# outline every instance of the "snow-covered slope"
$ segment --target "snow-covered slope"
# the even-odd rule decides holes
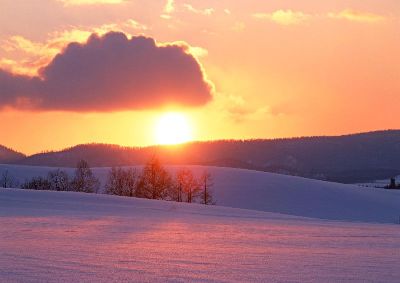
[[[200,205],[68,192],[49,192],[12,189],[0,189],[0,282],[398,282],[400,275],[398,264],[400,260],[400,227],[395,224],[375,224],[328,221],[287,216],[278,214],[221,207],[208,207]]]
[[[214,194],[218,205],[223,206],[281,213],[299,216],[324,219],[369,222],[394,223],[399,222],[400,212],[400,191],[393,191],[332,183],[296,177],[240,169],[194,166],[189,166],[197,175],[206,169],[214,176]],[[46,175],[48,171],[55,168],[4,165],[0,165],[0,171],[8,169],[10,173],[21,181],[37,175]],[[109,168],[93,168],[95,174],[101,179],[104,184]],[[169,166],[172,173],[180,167]],[[72,174],[74,169],[64,169]]]

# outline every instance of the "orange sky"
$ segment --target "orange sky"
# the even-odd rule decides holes
[[[199,60],[207,77],[215,86],[212,100],[203,105],[168,108],[152,107],[132,111],[82,112],[64,112],[35,109],[30,111],[16,107],[0,109],[0,143],[26,153],[55,149],[86,142],[100,142],[142,146],[155,143],[154,130],[158,118],[166,111],[172,110],[184,113],[190,121],[194,139],[199,140],[230,138],[264,138],[315,135],[330,135],[381,129],[400,128],[400,2],[396,0],[333,1],[305,0],[262,1],[250,0],[227,1],[193,0],[157,1],[131,0],[1,0],[0,8],[0,69],[16,74],[35,75],[40,67],[44,67],[71,41],[85,42],[92,32],[103,34],[109,31],[121,31],[129,36],[142,34],[155,39],[158,43],[185,42],[192,47],[188,51]],[[0,101],[4,91],[0,87]]]

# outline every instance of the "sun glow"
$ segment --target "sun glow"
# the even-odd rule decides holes
[[[156,125],[155,132],[155,136],[157,144],[162,144],[167,145],[178,144],[186,142],[192,140],[192,132],[188,120],[186,116],[180,113],[170,112],[172,113],[167,113],[160,117]]]

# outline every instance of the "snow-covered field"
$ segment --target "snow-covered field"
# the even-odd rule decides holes
[[[400,282],[400,225],[395,223],[400,213],[400,192],[363,188],[266,173],[224,168],[208,168],[214,176],[215,195],[219,204],[230,207],[200,205],[68,192],[27,191],[18,189],[0,189],[0,282],[113,282],[118,281],[133,282],[287,282]],[[5,168],[20,179],[48,173],[49,168],[12,166],[0,166],[0,172]],[[94,171],[104,181],[108,169],[100,168]],[[197,172],[203,171],[203,167],[190,167]]]
[[[186,282],[190,281],[213,282],[398,282],[400,275],[400,227],[394,224],[379,224],[351,223],[300,218],[279,214],[219,207],[208,207],[176,203],[66,192],[47,192],[0,189],[0,282],[93,282],[133,281],[142,282]]]
[[[230,207],[257,210],[324,219],[364,222],[398,223],[400,215],[400,191],[394,191],[333,183],[290,176],[239,169],[195,166],[187,166],[194,172],[199,174],[206,169],[211,173],[214,179],[214,196],[218,205]],[[5,169],[20,182],[38,175],[46,176],[48,172],[55,168],[8,165],[0,165],[0,175]],[[104,184],[110,168],[93,168],[94,173]],[[180,167],[170,166],[168,168],[172,174]],[[67,168],[66,171],[72,176],[74,169]]]

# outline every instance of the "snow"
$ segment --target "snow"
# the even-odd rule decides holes
[[[280,213],[299,216],[332,220],[381,223],[398,223],[400,215],[400,191],[361,187],[356,185],[347,185],[276,174],[239,169],[195,166],[187,166],[197,174],[201,174],[205,169],[211,173],[214,179],[214,196],[218,205],[222,206]],[[6,169],[21,182],[38,175],[46,176],[48,172],[55,168],[9,165],[0,165],[0,173]],[[94,172],[104,185],[109,168],[93,168]],[[180,167],[174,166],[168,167],[172,174]],[[63,168],[72,176],[74,168]]]
[[[17,189],[0,189],[0,278],[2,282],[104,282],[127,281],[154,282],[362,282],[396,282],[400,276],[398,265],[400,258],[400,226],[395,224],[352,223],[305,218],[265,212],[221,207],[208,207],[197,205],[100,195],[64,192],[28,191]]]
[[[207,167],[214,177],[215,195],[219,206],[209,206],[92,194],[68,192],[32,191],[17,189],[0,189],[0,282],[227,282],[398,282],[400,277],[400,225],[396,224],[400,215],[400,196],[399,192],[332,183],[267,173],[236,169]],[[46,175],[48,171],[55,168],[0,165],[0,173],[6,169],[21,181],[37,175]],[[95,174],[104,182],[109,168],[94,168]],[[198,166],[189,166],[197,175],[206,168]],[[172,173],[179,167],[167,167]],[[71,175],[74,169],[66,169]]]

